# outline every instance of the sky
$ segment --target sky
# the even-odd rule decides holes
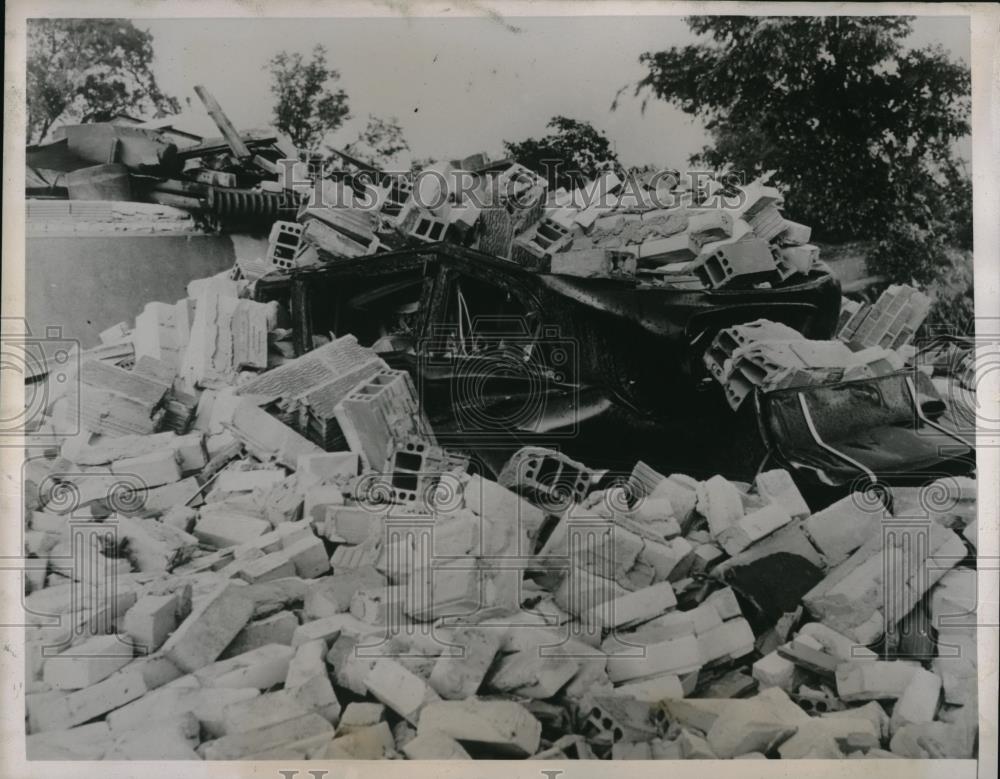
[[[317,43],[327,48],[329,65],[340,72],[339,86],[348,92],[352,118],[329,140],[340,148],[355,138],[370,114],[398,119],[415,158],[452,159],[483,151],[502,157],[502,141],[544,136],[546,122],[556,114],[587,121],[606,133],[623,164],[648,164],[683,168],[689,156],[708,142],[701,123],[661,100],[650,99],[644,113],[639,99],[627,88],[614,112],[609,109],[618,90],[635,84],[646,72],[637,59],[642,52],[657,51],[697,40],[680,16],[588,17],[486,19],[482,18],[222,19],[133,19],[138,26],[152,32],[155,52],[154,71],[162,89],[179,98],[190,116],[183,125],[202,135],[218,135],[192,89],[197,83],[209,88],[237,128],[263,127],[271,123],[272,98],[266,64],[279,51],[310,53]],[[970,61],[970,31],[968,17],[927,17],[915,20],[911,45],[941,44],[954,57]],[[961,143],[958,152],[968,159],[968,143]]]

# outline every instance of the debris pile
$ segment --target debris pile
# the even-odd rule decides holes
[[[68,198],[71,203],[82,201],[139,201],[167,207],[170,212],[195,214],[206,227],[230,230],[256,230],[278,219],[294,219],[299,207],[299,194],[283,185],[281,159],[298,160],[298,152],[288,139],[275,130],[238,132],[209,92],[202,87],[194,87],[222,136],[208,139],[169,126],[169,119],[145,123],[120,116],[116,121],[63,126],[55,132],[56,141],[27,149],[26,193],[37,212],[40,199]],[[298,163],[299,175],[304,175],[306,162]]]
[[[753,484],[661,474],[640,462],[626,481],[615,482],[553,450],[530,447],[516,453],[494,481],[470,470],[468,460],[439,446],[406,375],[347,335],[296,358],[289,353],[287,311],[240,297],[247,281],[215,277],[191,282],[188,298],[175,304],[150,303],[133,325],[109,328],[100,346],[81,354],[79,376],[50,388],[48,412],[30,436],[48,451],[26,463],[27,756],[33,759],[716,758],[971,757],[977,739],[976,654],[975,611],[976,482],[951,476],[926,486],[854,493],[814,513],[785,470],[762,471]],[[742,377],[788,353],[805,362],[800,341],[770,323],[728,329],[722,366],[735,362]],[[730,261],[748,249],[737,240],[717,250]],[[750,214],[766,225],[775,199]]]
[[[907,347],[929,311],[930,299],[908,285],[892,285],[870,306],[843,299],[841,321],[836,340],[809,340],[789,326],[765,320],[758,320],[720,330],[702,357],[709,372],[722,386],[730,406],[736,410],[757,386],[764,391],[888,375],[902,369],[913,353]]]
[[[638,276],[682,288],[705,289],[777,285],[795,274],[809,274],[818,263],[818,248],[808,243],[811,229],[785,219],[780,212],[781,194],[760,179],[745,186],[728,186],[711,179],[695,190],[671,178],[669,188],[634,175],[618,175],[610,170],[572,192],[559,188],[551,192],[545,179],[512,160],[490,161],[482,153],[466,159],[433,164],[412,176],[402,177],[367,169],[361,183],[322,181],[306,199],[295,222],[276,224],[272,231],[268,258],[253,268],[243,268],[247,279],[257,278],[268,269],[304,266],[441,241],[465,245],[541,273],[588,278],[634,279]]]

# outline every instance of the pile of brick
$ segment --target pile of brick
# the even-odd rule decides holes
[[[764,391],[870,378],[889,374],[902,369],[914,354],[910,344],[915,333],[929,312],[930,300],[921,293],[908,285],[892,285],[873,304],[866,305],[844,298],[836,340],[819,341],[808,339],[791,327],[765,319],[721,329],[702,357],[710,375],[722,385],[727,401],[735,411],[756,388]]]
[[[272,270],[323,263],[439,241],[453,241],[540,272],[571,276],[625,279],[643,275],[649,281],[688,288],[714,288],[776,284],[795,274],[808,274],[818,261],[818,247],[809,244],[810,228],[785,219],[780,213],[781,193],[759,180],[742,187],[727,188],[711,178],[698,191],[686,189],[673,177],[668,182],[608,171],[574,191],[550,190],[545,179],[512,160],[490,161],[482,155],[434,164],[407,178],[377,173],[367,189],[352,190],[346,182],[319,181],[299,211],[299,222],[276,222],[272,230],[267,258],[241,263],[241,274],[251,281]]]
[[[975,608],[975,481],[946,478],[923,489],[894,488],[891,503],[850,496],[813,514],[786,471],[766,471],[751,484],[660,474],[640,462],[627,481],[607,487],[587,466],[548,449],[523,448],[493,481],[469,472],[467,459],[438,447],[406,373],[391,370],[348,335],[295,359],[289,356],[281,310],[239,297],[242,283],[216,277],[191,283],[187,300],[149,306],[134,324],[108,329],[103,345],[82,354],[78,391],[52,387],[48,414],[31,435],[49,449],[26,464],[27,756],[36,759],[522,758],[969,757],[977,740],[975,620],[960,617]]]

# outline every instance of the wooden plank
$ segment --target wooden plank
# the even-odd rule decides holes
[[[194,86],[195,91],[205,106],[209,114],[219,129],[235,156],[240,159],[247,159],[252,156],[250,151],[218,103],[204,86]]]

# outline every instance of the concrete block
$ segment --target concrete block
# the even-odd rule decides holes
[[[504,638],[504,632],[496,629],[482,629],[470,627],[456,629],[450,640],[460,648],[445,649],[436,662],[429,678],[429,683],[443,699],[464,699],[474,696],[480,687],[497,653]]]
[[[252,603],[241,591],[239,585],[223,584],[195,605],[190,614],[164,644],[162,650],[164,655],[182,670],[191,672],[203,667],[216,659],[250,619],[253,609]]]
[[[369,380],[357,386],[335,406],[334,414],[352,451],[358,453],[369,467],[380,468],[389,454],[391,441],[410,436],[424,438],[429,444],[437,444],[423,410],[419,406],[412,380],[405,371],[382,370]]]
[[[68,729],[92,720],[143,696],[148,690],[143,674],[137,670],[124,669],[114,673],[96,684],[67,694],[54,694],[48,697],[37,706],[29,706],[28,715],[30,732],[34,733],[46,731]]]
[[[791,522],[791,518],[784,507],[778,504],[770,504],[743,517],[718,534],[716,538],[730,556],[734,557],[753,544]]]
[[[292,565],[297,576],[303,579],[309,579],[324,575],[329,572],[331,568],[324,544],[319,538],[313,537],[300,538],[289,544],[285,545],[281,553]]]
[[[837,695],[845,702],[877,700],[894,700],[900,697],[909,685],[915,673],[920,667],[919,663],[908,661],[856,661],[841,664],[836,670]]]
[[[206,506],[202,511],[192,533],[203,543],[214,548],[223,548],[252,542],[272,529],[267,521],[251,515],[223,508],[210,508]]]
[[[357,729],[346,735],[333,739],[319,757],[323,759],[376,760],[389,758],[395,756],[395,740],[389,726],[385,721],[374,725]]]
[[[576,675],[580,666],[573,658],[559,655],[557,650],[550,650],[545,656],[538,647],[529,650],[516,652],[502,657],[496,665],[487,682],[488,686],[497,691],[507,692],[532,698],[548,699],[552,697]]]
[[[293,635],[291,645],[297,647],[306,643],[321,639],[329,645],[335,641],[341,634],[355,636],[371,635],[378,632],[383,632],[384,628],[363,622],[350,614],[341,613],[303,623],[298,627]]]
[[[820,717],[811,719],[798,725],[797,732],[777,748],[782,759],[798,759],[820,755],[828,755],[832,757],[841,757],[844,751],[839,744],[850,740],[854,743],[866,743],[873,747],[879,747],[881,739],[878,727],[869,718],[844,716],[835,718]],[[840,713],[846,714],[849,710]]]
[[[308,488],[305,493],[303,501],[303,517],[319,529],[325,528],[330,511],[335,511],[344,505],[343,488],[335,485],[317,485]]]
[[[253,688],[264,690],[282,682],[287,676],[288,668],[295,651],[291,646],[277,644],[269,644],[211,664],[195,672],[194,676],[203,686],[217,688]]]
[[[793,519],[801,519],[810,515],[811,511],[788,472],[782,468],[759,473],[755,478],[754,482],[757,493],[769,503],[775,503],[781,505]]]
[[[906,725],[930,723],[934,720],[938,709],[942,688],[942,679],[936,674],[921,668],[914,672],[910,680],[894,705],[890,722],[890,727],[893,734]]]
[[[904,525],[874,536],[846,560],[832,570],[826,577],[802,598],[807,610],[822,622],[862,644],[870,644],[882,636],[888,622],[894,624],[912,611],[928,589],[966,555],[965,545],[954,532],[932,522],[925,526]]]
[[[222,654],[223,659],[239,655],[269,644],[290,645],[294,631],[299,625],[297,617],[290,611],[284,610],[270,616],[249,622],[237,635]]]
[[[409,671],[398,662],[388,658],[379,658],[373,665],[366,678],[365,684],[371,694],[384,704],[398,713],[408,721],[416,726],[421,709],[426,705],[441,699],[436,692],[421,678]]]
[[[753,651],[755,638],[749,624],[746,620],[739,618],[730,620],[698,636],[697,641],[703,664],[707,664],[726,659],[734,660]]]
[[[323,484],[356,477],[360,472],[361,466],[359,455],[354,452],[330,452],[316,453],[300,456],[296,465],[296,471],[303,485]]]
[[[200,739],[200,722],[192,713],[188,712],[158,722],[155,730],[146,731],[132,730],[117,738],[105,754],[104,759],[117,761],[124,760],[198,760],[199,756],[194,750]]]
[[[752,675],[760,684],[761,688],[772,687],[778,687],[788,692],[792,692],[794,688],[796,665],[790,661],[780,656],[777,651],[772,651],[753,664],[752,669]]]
[[[112,473],[118,475],[127,475],[136,477],[147,487],[156,487],[175,482],[181,479],[181,469],[175,451],[169,449],[136,457],[117,460],[111,464]]]
[[[383,721],[385,714],[385,707],[382,703],[354,702],[347,705],[337,726],[337,736],[339,737],[364,728],[374,726]]]
[[[852,494],[844,497],[806,520],[803,526],[808,536],[832,566],[837,566],[875,535],[881,533],[882,524],[889,516],[887,512],[879,506],[870,505],[856,495]]]
[[[767,753],[791,736],[805,723],[810,721],[809,716],[789,699],[785,692],[776,687],[772,687],[753,698],[731,701],[716,718],[707,733],[707,742],[717,757],[727,758],[753,751]]]
[[[128,637],[112,634],[103,636],[95,636],[69,648],[57,655],[47,658],[44,662],[42,679],[55,690],[77,690],[91,686],[108,677],[131,662],[133,658],[133,649]]]
[[[599,625],[604,629],[620,629],[650,620],[674,608],[677,602],[672,586],[669,582],[661,582],[607,601],[596,606],[585,619]]]
[[[442,701],[430,703],[421,710],[418,726],[418,736],[434,732],[441,733],[462,743],[474,745],[488,749],[497,756],[525,757],[533,755],[539,748],[542,724],[522,705],[513,701],[468,699],[463,701]]]
[[[340,712],[340,706],[328,677],[324,676],[312,679],[307,685],[271,692],[229,705],[222,712],[223,732],[227,734],[262,728],[310,713],[317,713],[335,725]]]
[[[373,589],[386,586],[386,578],[371,565],[343,570],[336,570],[333,576],[318,579],[309,589],[304,600],[304,618],[315,619],[349,611],[352,594],[361,589]]]
[[[264,555],[255,559],[247,559],[240,562],[237,573],[239,578],[251,584],[296,576],[296,570],[294,565],[284,552],[279,551]]]
[[[229,734],[215,740],[203,743],[197,750],[205,760],[231,760],[240,759],[275,747],[313,737],[333,735],[333,726],[319,714],[311,713],[256,729]]]
[[[25,739],[26,756],[29,761],[80,760],[101,760],[114,740],[106,722],[100,721],[64,730],[57,730],[27,735]]]
[[[723,621],[729,620],[743,616],[739,603],[736,597],[735,593],[731,587],[724,587],[709,594],[702,605],[708,605],[713,607]],[[697,632],[704,632],[704,630],[700,630]]]
[[[328,677],[325,660],[328,649],[327,643],[322,638],[299,644],[289,665],[285,680],[285,689],[291,689],[309,683],[315,679]]]
[[[821,623],[811,622],[802,626],[798,633],[798,638],[809,637],[818,642],[824,651],[845,662],[868,660],[875,660],[879,658],[876,653]]]
[[[609,655],[607,665],[608,675],[614,683],[643,679],[665,673],[682,674],[697,670],[703,663],[698,640],[695,636],[683,636],[645,646],[644,656],[630,656],[626,653],[614,654]]]
[[[437,733],[424,733],[408,741],[401,749],[407,758],[413,760],[425,759],[434,760],[467,760],[471,757],[460,744],[451,737]]]
[[[717,758],[708,741],[690,730],[684,729],[676,739],[679,755],[681,759],[709,759],[713,760]]]
[[[863,705],[825,713],[820,716],[826,718],[843,718],[856,719],[860,718],[867,719],[873,726],[881,741],[887,740],[890,735],[889,717],[882,705],[875,701],[871,701]]]
[[[651,703],[656,703],[669,698],[684,698],[684,691],[679,678],[676,674],[665,673],[642,681],[626,683],[614,688],[614,694],[634,698],[640,701]]]
[[[700,514],[707,519],[712,536],[716,537],[725,530],[736,523],[744,516],[743,505],[740,494],[733,484],[721,476],[714,476],[701,484],[698,491],[698,501],[697,508]]]
[[[151,653],[160,647],[177,626],[181,617],[181,597],[177,592],[165,595],[148,595],[141,598],[125,614],[123,626],[124,631],[141,652]]]

